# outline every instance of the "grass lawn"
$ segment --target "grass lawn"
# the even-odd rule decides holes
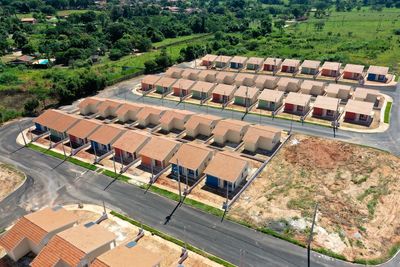
[[[390,115],[392,104],[392,102],[388,102],[386,106],[385,112],[384,115],[384,123],[389,123],[390,121]]]
[[[179,37],[175,38],[167,38],[162,41],[154,43],[153,42],[153,47],[158,48],[162,47],[163,46],[168,46],[175,43],[188,41],[194,39],[201,38],[202,36],[209,35],[208,34],[201,34],[195,34],[184,36]]]

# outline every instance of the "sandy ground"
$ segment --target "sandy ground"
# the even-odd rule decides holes
[[[400,198],[399,177],[400,159],[392,155],[377,150],[341,142],[297,135],[288,142],[266,168],[260,178],[255,180],[253,184],[248,188],[233,207],[230,214],[234,217],[243,220],[260,227],[268,227],[291,237],[304,241],[309,232],[310,223],[315,203],[319,203],[316,233],[313,245],[326,248],[343,255],[350,260],[358,258],[375,258],[384,257],[395,243],[400,241]]]
[[[11,166],[4,164],[0,163],[0,201],[10,194],[12,192],[18,188],[24,180],[24,174],[15,169]]]

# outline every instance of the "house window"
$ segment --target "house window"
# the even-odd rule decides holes
[[[334,111],[332,110],[327,110],[326,113],[327,116],[333,116],[334,115]]]
[[[297,111],[299,112],[303,112],[304,111],[304,107],[302,106],[297,106]]]
[[[369,116],[368,115],[360,114],[359,119],[361,121],[367,121],[367,120]]]

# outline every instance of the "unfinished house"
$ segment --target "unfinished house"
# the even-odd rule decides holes
[[[138,158],[138,152],[149,142],[151,138],[150,134],[143,131],[135,131],[131,130],[125,132],[111,145],[114,150],[116,159],[120,160],[120,162],[131,162]]]
[[[78,106],[80,114],[85,116],[87,115],[96,114],[98,111],[97,106],[105,100],[105,99],[97,97],[88,97],[79,102]]]
[[[302,116],[304,116],[309,110],[310,106],[311,96],[309,95],[302,94],[291,92],[286,96],[285,102],[284,111],[288,113],[296,114]]]
[[[373,103],[375,107],[378,107],[381,100],[383,100],[383,98],[378,90],[362,88],[358,87],[359,88],[356,88],[353,94],[353,99],[358,101],[362,101],[369,102]]]
[[[223,69],[230,66],[229,63],[232,57],[228,56],[221,55],[217,57],[214,62],[214,66],[219,69]]]
[[[138,103],[130,102],[126,102],[121,105],[115,112],[119,122],[126,123],[132,122],[130,123],[132,123],[136,121],[138,112],[145,106],[143,105]]]
[[[126,130],[121,127],[119,127],[115,125],[101,125],[100,127],[95,130],[92,134],[87,137],[87,140],[91,143],[91,147],[96,155],[98,156],[104,154],[105,154],[111,151],[111,146]]]
[[[341,75],[340,71],[341,65],[341,63],[337,62],[324,62],[323,66],[321,68],[321,74],[322,76],[333,77],[337,77]]]
[[[141,90],[144,91],[150,91],[154,89],[155,89],[155,85],[157,81],[161,78],[161,76],[155,75],[147,75],[142,79],[141,84]]]
[[[315,101],[313,107],[313,112],[312,114],[314,117],[332,120],[336,119],[339,114],[339,110],[340,100],[341,99],[324,96],[318,96]]]
[[[281,72],[290,73],[295,73],[299,70],[300,64],[300,60],[292,59],[286,59],[282,62],[281,67]]]
[[[37,254],[45,247],[50,239],[58,233],[74,226],[77,222],[77,217],[71,212],[59,206],[52,208],[46,208],[26,215],[20,218],[12,228],[0,236],[0,244],[5,250],[7,254],[12,260],[17,261],[30,252]]]
[[[50,120],[47,126],[50,132],[50,137],[54,140],[63,140],[67,138],[68,137],[67,130],[68,130],[75,125],[81,120],[81,118],[75,115],[65,114],[61,112],[60,113],[55,120]]]
[[[250,107],[253,105],[257,102],[257,98],[259,94],[259,90],[255,87],[240,86],[236,91],[234,94],[234,104],[246,107]]]
[[[191,88],[195,83],[196,82],[191,80],[185,79],[178,79],[173,86],[173,94],[174,96],[183,97],[187,96],[191,94]]]
[[[368,125],[372,122],[374,114],[373,109],[373,103],[369,102],[360,101],[349,99],[345,107],[345,112],[344,121],[346,122],[359,124]]]
[[[344,69],[343,72],[343,78],[345,79],[358,80],[363,79],[364,65],[347,64]]]
[[[255,80],[257,77],[257,75],[245,73],[239,73],[235,78],[235,82],[236,86],[255,86]]]
[[[35,130],[39,132],[46,132],[49,130],[48,127],[50,124],[51,123],[59,118],[63,114],[61,111],[53,109],[48,109],[50,110],[45,110],[41,115],[33,119],[33,123],[35,124]]]
[[[389,69],[388,67],[376,66],[371,66],[368,68],[367,75],[367,79],[368,81],[372,81],[383,82],[384,83],[388,81],[388,77]]]
[[[190,111],[182,110],[167,110],[161,117],[160,119],[161,129],[166,132],[177,131],[183,131],[185,128],[185,124],[190,118],[194,113]]]
[[[213,83],[216,82],[218,71],[212,70],[204,70],[200,72],[198,76],[198,80],[201,81]]]
[[[93,222],[83,225],[79,225],[63,231],[55,235],[31,263],[30,266],[34,267],[53,266],[72,266],[76,267],[83,266],[87,266],[99,256],[116,246],[115,240],[116,238],[115,234],[98,224]]]
[[[220,145],[225,145],[226,142],[237,144],[241,143],[242,140],[250,124],[246,122],[238,120],[229,119],[225,119],[218,122],[216,126],[212,132],[214,136],[214,142]]]
[[[279,78],[275,76],[263,75],[257,75],[257,77],[255,81],[255,87],[261,90],[266,89],[274,89],[278,86],[277,85]]]
[[[177,151],[179,149],[180,143],[171,139],[160,137],[152,137],[150,141],[138,152],[141,158],[141,164],[146,167],[153,170],[162,170],[169,166],[169,162],[173,156]]]
[[[226,191],[232,192],[236,190],[238,186],[240,186],[242,182],[244,182],[248,175],[248,171],[249,167],[248,161],[240,157],[238,154],[230,152],[217,152],[213,159],[207,167],[204,172],[206,175],[206,180],[205,184],[209,187],[223,189],[221,190]]]
[[[214,83],[205,82],[201,81],[199,81],[195,83],[191,89],[192,93],[192,98],[196,99],[203,100],[207,99],[212,96],[212,92],[216,84]]]
[[[156,87],[156,92],[160,94],[166,94],[170,92],[171,92],[173,84],[178,80],[171,78],[163,76],[158,81],[154,83],[155,89]]]
[[[199,75],[201,71],[196,69],[194,69],[186,68],[182,73],[182,79],[185,79],[194,81],[198,80],[198,75]]]
[[[244,143],[244,149],[250,152],[255,153],[260,150],[271,152],[279,145],[281,138],[281,130],[273,127],[267,126],[255,125],[251,125],[247,131],[243,139]]]
[[[325,92],[325,88],[326,84],[325,82],[310,80],[304,80],[301,84],[300,89],[301,93],[306,94],[307,94],[317,97],[315,96],[323,95]]]
[[[282,62],[282,59],[278,58],[268,58],[264,61],[263,66],[263,70],[265,71],[276,72],[280,70]]]
[[[113,118],[117,117],[116,111],[117,111],[119,107],[121,107],[124,103],[123,101],[110,99],[105,99],[104,101],[100,103],[97,107],[99,116],[100,116],[103,118]]]
[[[205,67],[210,68],[214,66],[214,63],[218,56],[216,55],[209,54],[205,55],[205,56],[201,58],[201,65],[203,66],[207,66]]]
[[[202,115],[198,114],[200,115],[194,115],[189,119],[185,125],[186,133],[186,135],[190,137],[195,138],[200,135],[203,136],[208,137],[212,135],[212,132],[216,125],[218,121],[220,121],[222,118],[216,116],[208,115]]]
[[[161,107],[145,106],[137,113],[137,119],[139,126],[144,127],[150,127],[150,128],[156,125],[160,124],[160,120],[161,116],[169,109]]]
[[[258,97],[258,108],[272,111],[276,111],[277,110],[282,106],[284,97],[284,92],[275,90],[264,89]]]
[[[351,86],[333,83],[329,83],[327,87],[325,88],[326,96],[330,97],[337,98],[341,99],[342,101],[346,101],[351,98],[352,94],[352,90]]]
[[[300,79],[284,77],[280,77],[278,82],[277,85],[277,89],[278,91],[289,92],[297,92],[300,90],[301,82],[302,82]]]
[[[244,68],[245,64],[247,60],[247,57],[238,56],[234,56],[230,61],[230,68],[233,69],[240,69]]]
[[[249,70],[258,71],[262,69],[264,61],[264,58],[255,57],[251,57],[247,60],[246,65],[246,69]]]
[[[89,136],[96,131],[99,127],[103,125],[103,124],[95,120],[88,120],[85,119],[81,120],[67,131],[68,136],[72,146],[79,147],[84,145],[88,143],[88,136]]]
[[[182,78],[182,73],[183,73],[185,69],[183,68],[174,67],[170,67],[165,73],[165,76],[176,79],[178,79]]]
[[[219,72],[216,77],[216,82],[222,84],[233,85],[235,82],[235,78],[237,74],[232,72]]]
[[[236,90],[236,86],[232,85],[222,84],[217,84],[213,90],[212,95],[212,101],[217,103],[221,103],[223,104],[228,103],[233,99],[235,90]]]
[[[185,143],[179,148],[177,152],[170,161],[172,165],[172,173],[175,175],[181,175],[182,180],[186,177],[193,179],[197,179],[201,177],[206,167],[212,158],[215,151],[204,145],[193,143]]]
[[[318,74],[321,62],[320,61],[310,60],[304,60],[302,64],[301,65],[301,74],[311,75],[315,75]]]

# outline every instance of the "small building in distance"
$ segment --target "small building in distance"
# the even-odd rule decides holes
[[[47,109],[49,110],[45,110],[42,114],[32,120],[35,125],[35,130],[39,132],[45,132],[49,130],[48,126],[55,120],[56,120],[61,116],[62,112],[58,110],[52,109]]]
[[[23,23],[28,24],[35,24],[37,23],[37,19],[33,18],[22,18],[19,20]]]
[[[195,83],[196,82],[191,80],[185,79],[179,79],[174,83],[173,88],[173,95],[176,96],[180,97],[184,97],[191,94],[191,88]]]
[[[326,92],[325,91],[324,89],[326,84],[324,82],[320,81],[308,80],[304,80],[301,84],[300,89],[301,87],[301,93],[306,94],[308,94],[314,96],[322,95]]]
[[[376,66],[370,66],[367,72],[367,79],[368,81],[387,82],[388,78],[387,78],[389,70],[389,68],[388,67]]]
[[[178,80],[171,78],[163,76],[164,77],[162,77],[154,83],[155,89],[156,87],[156,92],[160,94],[163,94],[171,92],[173,84]]]
[[[87,138],[103,124],[97,120],[93,120],[83,119],[76,124],[68,130],[67,131],[68,136],[72,146],[77,146],[79,147],[88,143],[88,139]]]
[[[232,57],[228,56],[221,55],[219,56],[215,59],[215,67],[221,69],[228,67],[230,61]]]
[[[110,99],[106,99],[100,103],[97,107],[98,112],[101,117],[104,118],[113,118],[117,117],[116,110],[117,112],[118,108],[122,106],[125,102],[120,100]]]
[[[300,86],[302,81],[300,79],[285,77],[281,77],[277,83],[277,90],[285,92],[297,92],[300,90]]]
[[[199,75],[201,71],[197,69],[186,68],[182,73],[182,79],[192,80],[194,81],[198,80],[198,75]]]
[[[359,101],[364,101],[374,103],[374,106],[379,106],[380,101],[382,98],[380,91],[377,90],[364,88],[359,87],[357,88],[356,88],[353,94],[353,99]]]
[[[116,111],[116,115],[119,121],[123,123],[131,122],[135,122],[137,119],[137,115],[140,110],[145,106],[143,105],[138,103],[130,102],[125,102],[127,103],[123,103]]]
[[[344,121],[347,122],[361,124],[368,125],[372,122],[373,118],[373,103],[369,102],[359,101],[350,99],[347,103],[345,107],[345,114]]]
[[[247,60],[246,65],[246,69],[249,70],[257,71],[261,69],[262,69],[263,66],[264,58],[255,57],[251,57]]]
[[[302,64],[301,65],[301,74],[314,75],[316,75],[319,71],[320,66],[321,62],[320,61],[310,60],[304,60]]]
[[[266,71],[276,72],[280,70],[282,62],[282,59],[278,58],[268,58],[264,61],[263,66],[263,70]]]
[[[275,90],[264,89],[258,97],[258,108],[260,109],[264,109],[274,111],[278,110],[282,105],[283,103],[284,96],[284,92]]]
[[[351,98],[352,93],[352,89],[351,86],[333,83],[329,83],[327,87],[325,88],[326,96],[330,97],[337,98],[341,99],[342,101],[346,101]]]
[[[234,56],[230,61],[230,68],[235,69],[242,69],[244,67],[247,60],[247,57],[238,56]]]
[[[155,75],[147,75],[142,79],[141,83],[141,87],[142,91],[150,91],[154,89],[155,87],[156,82],[161,78],[161,76]]]
[[[137,119],[139,126],[143,127],[147,127],[149,126],[151,127],[160,124],[160,120],[161,116],[169,109],[163,107],[145,106],[137,113]]]
[[[306,114],[308,111],[310,107],[311,95],[300,94],[298,93],[290,92],[287,96],[285,100],[285,102],[284,111],[290,113],[297,114],[302,116]]]
[[[255,84],[255,80],[257,77],[257,75],[246,73],[239,73],[235,78],[235,82],[236,86],[254,86]]]
[[[358,80],[363,79],[363,75],[364,67],[363,65],[347,64],[344,69],[343,72],[343,78],[345,79]]]
[[[216,82],[220,84],[222,84],[233,85],[235,82],[235,78],[237,74],[238,73],[230,72],[226,72],[220,71],[216,76]]]
[[[126,131],[112,144],[112,148],[113,148],[115,152],[115,156],[117,160],[121,160],[124,162],[130,162],[138,158],[138,152],[150,141],[151,137],[150,135],[142,131]]]
[[[86,138],[91,142],[91,147],[97,156],[101,154],[109,153],[107,152],[111,151],[111,145],[126,131],[124,128],[112,125],[105,125],[103,124],[98,128],[90,135]]]
[[[292,59],[286,59],[282,62],[281,67],[281,71],[287,73],[295,73],[299,70],[300,64],[300,60]]]
[[[193,85],[191,89],[192,93],[192,98],[196,99],[203,100],[207,99],[212,96],[212,92],[216,84],[202,81],[198,81]]]
[[[314,117],[322,118],[332,120],[337,118],[339,111],[340,100],[341,99],[324,96],[318,96],[315,101],[314,104],[313,109],[313,113],[312,113]]]
[[[180,143],[174,140],[161,137],[152,137],[150,141],[140,150],[138,154],[140,155],[141,159],[141,164],[146,167],[150,169],[157,170],[161,170],[169,166],[169,162],[173,156],[177,151],[179,149]]]
[[[218,103],[222,103],[224,104],[229,102],[233,99],[234,93],[236,89],[236,86],[232,85],[222,84],[217,84],[213,90],[212,95],[212,101]]]
[[[176,79],[182,78],[182,74],[185,69],[183,68],[173,67],[171,67],[165,72],[165,76]]]
[[[213,83],[216,82],[218,71],[212,70],[204,70],[200,72],[198,76],[198,80],[201,81]]]
[[[215,116],[211,115],[198,114],[191,116],[191,117],[187,122],[185,125],[186,134],[191,138],[195,138],[199,135],[205,136],[208,137],[212,135],[212,132],[216,125],[218,121],[220,121],[222,118]]]
[[[248,129],[243,139],[244,143],[244,150],[255,153],[257,150],[261,150],[271,152],[279,145],[281,137],[281,129],[274,128],[274,127],[258,125],[251,125]]]
[[[177,131],[183,131],[185,128],[185,124],[190,118],[194,113],[190,111],[182,110],[168,110],[161,116],[160,120],[161,128],[164,131],[168,132],[176,130]]]
[[[259,90],[255,87],[240,86],[236,91],[234,94],[234,104],[242,106],[249,107],[256,103],[257,102],[257,98],[259,94]]]
[[[340,73],[341,63],[335,62],[331,62],[325,61],[321,69],[321,75],[323,76],[332,77],[336,77],[340,76]]]
[[[234,143],[235,144],[239,144],[242,140],[250,124],[246,122],[238,120],[229,119],[225,119],[218,122],[216,126],[212,132],[214,136],[214,142],[220,145],[225,145],[226,142]]]
[[[50,132],[50,136],[52,140],[63,140],[67,138],[68,136],[67,131],[81,120],[81,118],[75,115],[70,114],[66,114],[60,111],[59,110],[59,115],[54,119],[49,121],[48,125],[47,123],[47,128],[48,128]]]
[[[278,86],[277,85],[279,78],[275,76],[265,75],[257,75],[257,77],[255,81],[255,87],[256,87],[261,90],[265,89],[274,89]]]
[[[105,99],[97,97],[88,97],[79,102],[78,106],[80,114],[85,116],[98,113],[98,107]]]
[[[201,58],[201,65],[210,68],[214,65],[214,63],[218,56],[216,55],[209,54],[205,55],[205,56]]]

